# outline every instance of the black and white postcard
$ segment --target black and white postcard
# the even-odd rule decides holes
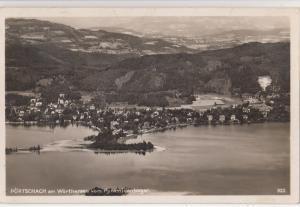
[[[299,126],[299,11],[295,9],[195,8],[118,8],[69,9],[65,8],[13,8],[1,10],[1,75],[1,138],[1,200],[8,202],[48,202],[155,203],[159,202],[204,203],[216,202],[279,203],[298,202]]]

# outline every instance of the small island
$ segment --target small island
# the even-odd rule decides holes
[[[145,141],[138,143],[134,143],[130,144],[122,143],[120,142],[120,138],[127,136],[124,134],[122,130],[117,131],[117,132],[113,131],[109,128],[103,128],[105,129],[101,130],[97,136],[95,135],[89,136],[83,139],[86,141],[92,141],[91,145],[90,143],[85,146],[90,149],[96,149],[114,151],[131,151],[138,152],[143,151],[141,152],[151,151],[154,149],[154,145],[150,142],[145,142]]]
[[[34,146],[27,148],[5,148],[5,151],[6,155],[19,152],[21,151],[26,152],[37,152],[39,154],[41,149],[43,149],[39,146],[41,145],[36,145],[38,146]]]

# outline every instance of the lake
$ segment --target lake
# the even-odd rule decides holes
[[[97,132],[82,126],[69,126],[65,128],[30,127],[6,125],[6,147],[27,147],[39,144],[53,150],[46,150],[39,153],[19,153],[6,156],[7,193],[11,195],[18,195],[11,192],[11,189],[45,189],[49,190],[64,189],[90,189],[96,187],[108,188],[125,187],[146,190],[147,194],[154,195],[171,195],[176,194],[183,195],[266,195],[277,194],[277,188],[285,188],[285,193],[289,193],[289,135],[290,127],[289,123],[266,123],[262,124],[190,127],[151,134],[145,134],[129,142],[136,142],[142,140],[150,141],[157,147],[155,151],[141,155],[133,153],[111,154],[97,154],[88,150],[63,150],[57,147],[69,140],[77,140]],[[48,146],[57,146],[52,148]]]

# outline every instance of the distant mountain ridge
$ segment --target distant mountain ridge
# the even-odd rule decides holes
[[[75,90],[86,91],[101,91],[119,93],[135,93],[139,94],[168,91],[178,91],[186,93],[199,92],[199,93],[212,92],[230,94],[236,91],[241,93],[258,91],[259,86],[257,82],[258,76],[265,75],[271,75],[273,83],[283,90],[289,91],[290,62],[289,42],[267,43],[252,42],[230,48],[210,50],[201,52],[197,50],[191,50],[186,47],[176,47],[171,43],[158,39],[142,38],[126,34],[108,32],[101,30],[94,31],[83,29],[77,30],[69,26],[43,21],[28,19],[7,19],[6,24],[6,90],[29,90],[50,87],[53,82],[59,82]],[[149,54],[142,51],[150,50]],[[170,47],[165,51],[164,47]],[[155,44],[150,41],[157,41]]]
[[[100,27],[91,29],[103,29],[115,32],[135,35],[140,37],[157,38],[179,45],[183,45],[186,47],[197,50],[206,51],[204,50],[219,49],[228,48],[232,47],[249,42],[260,42],[264,43],[285,42],[289,42],[290,36],[288,28],[276,28],[263,30],[247,29],[238,29],[226,31],[214,31],[208,34],[199,34],[196,36],[191,35],[189,36],[168,35],[152,33],[144,33],[135,31],[131,29],[128,29],[116,27]]]
[[[30,45],[35,45],[50,44],[76,52],[95,53],[120,55],[129,54],[133,56],[137,55],[154,54],[166,54],[184,52],[190,53],[195,51],[186,47],[176,45],[160,39],[150,38],[142,38],[132,35],[119,33],[109,32],[102,30],[75,29],[66,25],[33,19],[6,19],[6,36],[7,42],[12,42],[21,41],[25,44]]]

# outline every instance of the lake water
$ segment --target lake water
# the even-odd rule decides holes
[[[91,151],[53,150],[43,151],[39,154],[35,153],[22,153],[6,155],[7,193],[14,195],[10,190],[16,188],[43,189],[51,190],[62,189],[90,189],[96,187],[108,188],[127,187],[146,190],[148,194],[154,195],[158,194],[215,195],[263,195],[277,194],[277,188],[284,188],[286,193],[289,193],[289,123],[266,123],[264,124],[189,127],[182,129],[172,130],[161,133],[143,135],[133,142],[141,140],[150,141],[160,149],[145,155],[140,155],[132,153],[114,154],[96,154]],[[40,144],[42,146],[52,146],[51,143],[63,142],[63,140],[75,140],[96,133],[88,128],[72,126],[52,129],[48,128],[30,127],[6,125],[6,139],[7,147],[22,147]]]

